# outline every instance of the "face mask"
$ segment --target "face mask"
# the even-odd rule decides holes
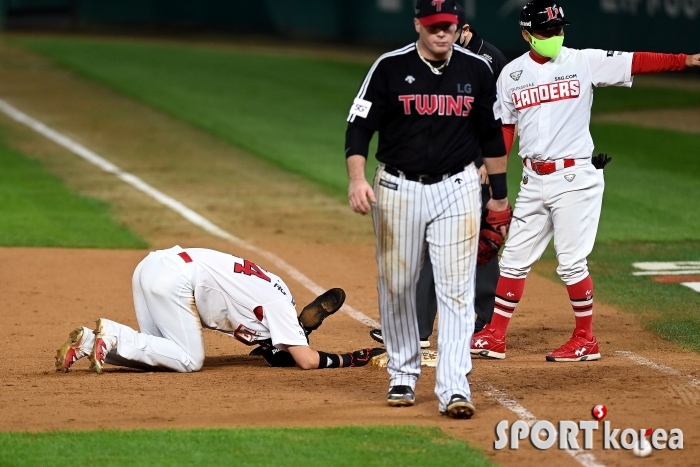
[[[564,36],[556,36],[546,39],[538,39],[531,35],[530,34],[531,42],[531,46],[536,52],[544,57],[554,59],[560,52],[563,46]]]

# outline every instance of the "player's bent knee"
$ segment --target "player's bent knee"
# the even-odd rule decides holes
[[[190,356],[189,362],[186,365],[186,372],[196,372],[201,370],[203,366],[204,360],[204,355],[199,356]]]

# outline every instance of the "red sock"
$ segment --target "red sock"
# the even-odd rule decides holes
[[[593,283],[590,275],[581,281],[575,284],[567,286],[570,299],[575,315],[576,327],[574,334],[585,338],[589,340],[593,338],[592,327],[593,293]]]
[[[525,279],[516,279],[500,276],[497,284],[494,311],[491,324],[494,336],[498,338],[503,338],[506,334],[507,328],[515,308],[520,300],[524,291]]]

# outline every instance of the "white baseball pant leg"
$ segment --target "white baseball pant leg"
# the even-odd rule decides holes
[[[426,225],[423,214],[423,184],[385,173],[381,164],[377,170],[374,182],[374,190],[377,201],[372,210],[376,240],[376,257],[378,265],[378,288],[380,316],[384,341],[388,356],[387,370],[390,376],[390,386],[404,385],[414,388],[421,371],[421,359],[416,307],[416,286],[425,248],[425,235]]]
[[[427,228],[426,240],[429,246],[433,267],[438,305],[438,357],[435,392],[438,398],[440,411],[445,411],[452,395],[459,394],[471,400],[471,393],[467,375],[473,370],[470,350],[475,318],[474,303],[479,224],[481,212],[481,186],[478,172],[474,165],[469,165],[464,172],[439,183],[425,187],[424,200],[428,212],[429,222]]]
[[[378,286],[383,336],[389,358],[387,368],[390,375],[390,386],[405,385],[413,388],[420,373],[421,360],[415,298],[415,290],[427,242],[433,262],[439,313],[438,368],[436,391],[440,401],[440,409],[444,410],[451,394],[461,394],[469,399],[470,391],[466,376],[471,370],[470,342],[474,324],[474,285],[477,245],[476,238],[480,212],[480,185],[478,172],[472,164],[463,172],[433,185],[425,185],[388,174],[380,167],[376,173],[374,187],[378,203],[372,209],[377,240]]]
[[[176,255],[180,249],[171,249],[151,253],[137,266],[132,279],[132,284],[136,316],[141,332],[119,323],[110,322],[117,333],[117,346],[107,355],[106,362],[112,364],[139,367],[157,367],[180,372],[191,372],[200,370],[204,361],[204,342],[200,319],[194,303],[193,288],[194,265],[183,260]]]
[[[524,279],[531,269],[532,264],[540,258],[553,236],[558,262],[557,273],[567,285],[575,284],[588,276],[587,257],[592,251],[594,245],[601,212],[604,187],[603,170],[598,170],[590,163],[577,160],[575,166],[545,175],[540,175],[525,166],[523,172],[528,178],[528,183],[521,182],[520,189],[516,202],[509,236],[500,263],[501,276]]]

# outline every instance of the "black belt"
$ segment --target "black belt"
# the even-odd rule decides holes
[[[385,166],[384,171],[389,174],[394,176],[401,177],[403,176],[406,180],[417,182],[425,185],[429,185],[437,183],[464,171],[463,168],[440,175],[434,176],[423,174],[411,174],[402,172],[390,166]]]

